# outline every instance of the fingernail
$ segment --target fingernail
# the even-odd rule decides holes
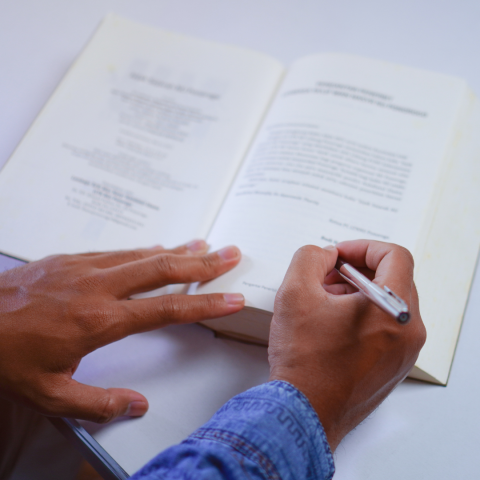
[[[336,249],[336,247],[332,245],[328,245],[328,246],[322,248],[325,250],[332,250]]]
[[[217,252],[220,257],[225,261],[231,260],[238,257],[239,253],[237,248],[232,246],[230,246],[222,249]]]
[[[187,249],[194,253],[204,250],[207,248],[207,243],[203,240],[195,240],[190,242],[186,245]]]
[[[135,417],[144,415],[148,409],[148,405],[144,402],[140,401],[134,401],[129,404],[129,405],[125,414],[127,416]]]
[[[243,294],[235,293],[233,294],[224,294],[224,298],[226,302],[229,306],[234,306],[243,305],[245,300]]]

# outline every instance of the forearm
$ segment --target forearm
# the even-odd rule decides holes
[[[304,395],[292,386],[284,382],[269,382],[239,395],[227,402],[214,416],[210,421],[187,438],[184,442],[161,453],[131,478],[136,479],[178,478],[187,479],[227,479],[231,480],[248,478],[257,479],[331,479],[334,472],[333,459],[322,427],[315,412]]]

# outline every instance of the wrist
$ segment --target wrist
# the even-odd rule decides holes
[[[340,433],[342,403],[338,394],[335,389],[325,384],[323,379],[319,381],[321,377],[317,372],[310,372],[304,368],[300,374],[294,369],[282,367],[273,367],[270,374],[269,381],[280,381],[285,382],[291,385],[301,392],[308,401],[312,408],[315,412],[322,426],[332,452],[335,451],[338,445],[343,437]]]

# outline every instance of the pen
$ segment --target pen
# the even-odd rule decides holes
[[[384,311],[395,318],[400,324],[406,324],[410,319],[410,314],[406,302],[399,297],[386,286],[382,288],[372,282],[352,266],[338,258],[335,268],[345,280],[360,291],[375,304]]]

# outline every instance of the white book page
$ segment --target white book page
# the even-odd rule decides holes
[[[168,247],[206,236],[283,74],[283,66],[262,54],[160,31],[109,15],[60,85],[0,175],[0,251],[32,261],[48,254],[131,248],[161,244]]]
[[[447,383],[468,298],[476,267],[480,241],[480,135],[480,104],[471,91],[467,91],[464,101],[461,121],[456,125],[454,137],[447,160],[447,171],[441,183],[435,210],[432,215],[432,222],[425,239],[420,239],[415,260],[415,281],[419,294],[421,315],[427,328],[427,341],[420,354],[416,364],[417,369],[410,376],[443,384]]]
[[[213,227],[208,239],[214,249],[227,244],[237,244],[245,257],[235,270],[199,288],[199,292],[228,290],[244,292],[249,306],[272,311],[275,294],[296,249],[305,244],[324,246],[351,239],[366,238],[398,243],[415,252],[416,243],[427,220],[434,189],[443,168],[443,162],[466,87],[463,80],[366,59],[344,55],[326,54],[302,58],[291,68]]]

